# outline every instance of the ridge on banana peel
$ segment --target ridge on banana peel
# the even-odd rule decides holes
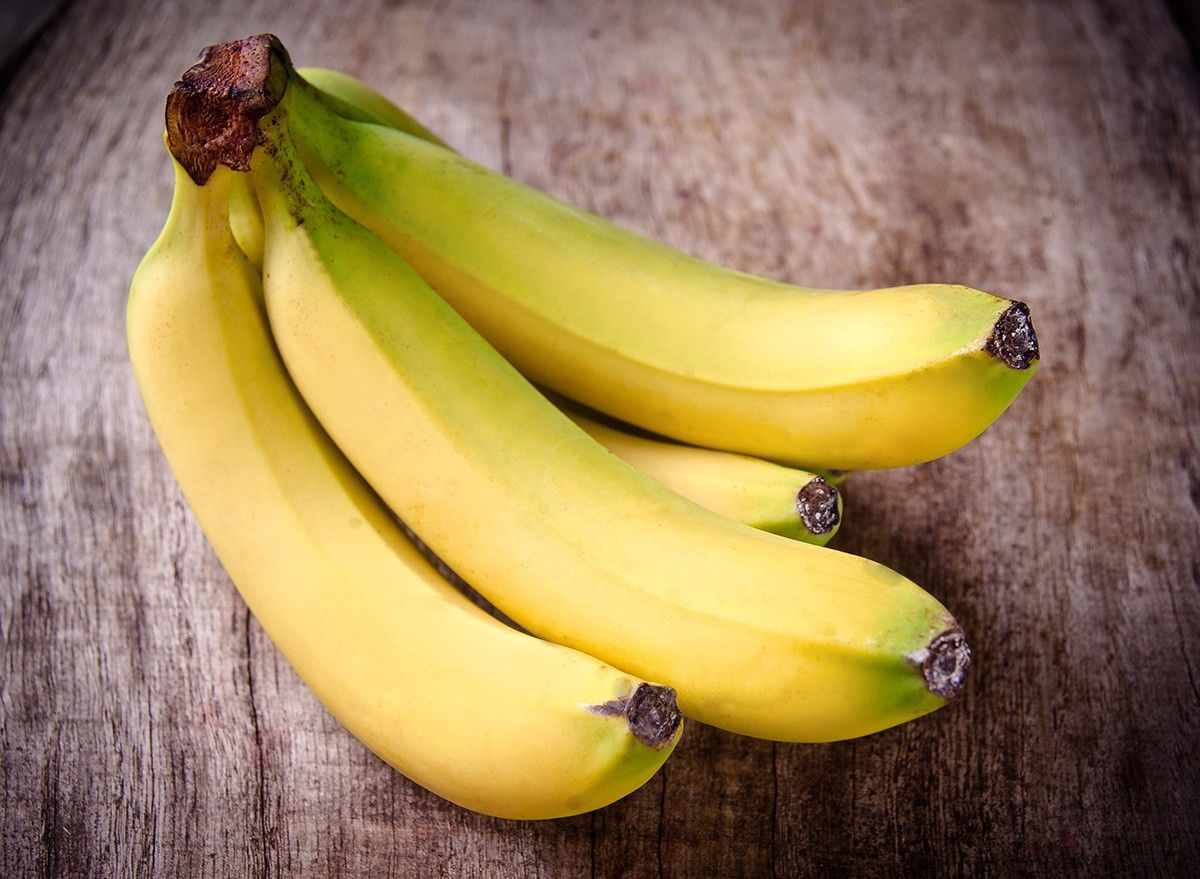
[[[408,133],[338,116],[324,101],[296,100],[291,132],[322,190],[339,208],[377,233],[531,380],[631,424],[692,444],[730,450],[804,467],[866,469],[916,464],[947,454],[973,439],[1007,408],[1039,364],[1037,342],[1027,306],[959,285],[931,284],[867,291],[837,291],[795,287],[706,264],[567,205]]]
[[[677,495],[615,458],[559,412],[377,237],[334,208],[320,193],[289,138],[290,113],[308,94],[291,79],[287,55],[275,38],[266,35],[211,48],[176,88],[176,110],[184,124],[190,112],[211,119],[227,113],[230,138],[187,145],[178,157],[198,181],[219,163],[250,168],[266,223],[265,293],[271,329],[289,372],[314,413],[358,470],[428,546],[510,618],[539,636],[590,652],[622,668],[675,686],[682,711],[699,720],[747,735],[790,741],[824,741],[867,734],[938,709],[961,691],[970,655],[961,631],[942,605],[902,576],[867,560],[768,534],[725,519]],[[231,69],[242,75],[235,86],[218,78]]]
[[[770,533],[824,547],[836,534],[843,514],[840,492],[820,475],[740,454],[684,445],[639,434],[589,416],[566,401],[554,401],[571,420],[605,448],[656,481],[704,507],[730,519]]]
[[[200,525],[247,603],[268,634],[331,713],[375,753],[418,784],[466,808],[505,818],[554,818],[599,808],[635,790],[656,772],[679,740],[681,720],[670,689],[647,684],[581,653],[532,638],[488,616],[440,577],[315,421],[288,378],[268,331],[260,279],[235,246],[229,231],[226,199],[234,172],[221,167],[200,187],[176,164],[176,191],[167,225],[135,274],[127,312],[129,351],[142,396],[163,450]]]

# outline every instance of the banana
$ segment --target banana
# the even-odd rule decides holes
[[[179,106],[207,120],[230,114],[226,127],[243,137],[183,146],[178,156],[198,179],[219,162],[241,167],[248,159],[266,222],[265,291],[271,328],[289,372],[313,411],[349,459],[425,543],[506,614],[535,634],[591,653],[629,671],[675,686],[683,712],[705,722],[752,736],[791,741],[824,741],[867,734],[932,711],[959,693],[971,657],[960,629],[943,606],[904,577],[868,560],[768,534],[725,519],[664,488],[613,456],[559,412],[377,237],[335,209],[318,190],[288,136],[291,113],[312,95],[289,79],[287,54],[272,36],[213,47],[183,82],[215,82],[181,98]],[[219,77],[232,69],[245,77],[233,89]],[[245,104],[227,108],[231,93]]]
[[[273,641],[329,710],[375,753],[418,784],[460,805],[489,815],[525,819],[565,816],[604,806],[641,786],[667,758],[680,736],[680,720],[670,688],[652,686],[574,650],[537,640],[492,619],[444,581],[402,533],[399,526],[314,420],[284,371],[267,328],[260,279],[237,249],[229,231],[226,200],[234,173],[221,167],[200,187],[177,165],[175,199],[166,226],[134,277],[127,312],[128,343],[135,374],[155,432],[197,519],[244,598]]]
[[[840,524],[842,505],[839,492],[827,480],[814,474],[743,455],[679,444],[642,435],[591,418],[564,401],[558,405],[572,421],[613,454],[665,486],[716,513],[759,529],[820,546],[830,542]]]
[[[910,465],[937,458],[972,440],[1006,409],[1038,365],[1038,346],[1027,306],[964,286],[932,284],[864,291],[837,291],[794,287],[707,264],[607,223],[414,136],[338,117],[320,102],[297,102],[294,137],[322,189],[338,207],[373,230],[398,252],[479,331],[533,381],[632,424],[691,444],[724,449],[807,467],[862,469]]]

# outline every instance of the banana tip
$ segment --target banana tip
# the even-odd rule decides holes
[[[167,142],[171,152],[198,185],[203,185],[218,165],[223,164],[237,171],[248,171],[251,154],[264,141],[257,122],[278,104],[287,86],[292,67],[286,51],[275,35],[262,34],[206,47],[195,64],[185,72],[169,93],[166,105]]]
[[[839,491],[822,477],[814,477],[798,491],[796,501],[796,510],[805,528],[814,535],[822,535],[831,532],[838,524],[840,520],[839,503]]]
[[[961,629],[955,626],[935,636],[926,647],[913,654],[910,658],[920,670],[927,690],[933,694],[949,701],[954,699],[961,694],[971,662],[971,650]]]
[[[1039,359],[1039,350],[1037,337],[1031,319],[1029,307],[1025,303],[1014,301],[998,317],[984,346],[986,351],[1013,369],[1023,370],[1028,368]]]
[[[624,716],[631,733],[644,744],[655,749],[660,749],[673,741],[682,722],[682,715],[677,704],[675,690],[669,687],[641,682],[629,696],[591,707],[591,711],[608,716]]]

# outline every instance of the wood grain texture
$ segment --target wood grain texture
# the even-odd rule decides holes
[[[1200,871],[1200,459],[1200,217],[1200,77],[1165,5],[1108,2],[880,3],[515,3],[173,3],[77,1],[38,41],[0,99],[0,572],[0,874],[7,876],[499,876],[544,877],[1197,875]],[[996,427],[962,451],[929,466],[853,477],[838,545],[895,567],[943,599],[970,633],[977,660],[968,694],[951,709],[864,740],[820,746],[772,745],[693,725],[665,770],[635,795],[599,813],[547,824],[494,821],[448,806],[385,767],[325,713],[249,616],[182,502],[142,413],[124,353],[123,302],[133,268],[163,222],[171,179],[159,140],[165,91],[203,45],[263,30],[278,32],[299,62],[340,68],[375,83],[471,157],[694,254],[783,280],[848,287],[936,280],[965,282],[1031,303],[1045,355],[1041,372]]]

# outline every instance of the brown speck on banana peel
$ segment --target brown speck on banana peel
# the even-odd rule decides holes
[[[967,672],[971,664],[971,651],[962,630],[956,626],[937,634],[927,646],[909,655],[908,659],[920,670],[926,687],[931,693],[949,701],[959,696],[964,686]]]
[[[799,490],[796,501],[796,510],[803,525],[811,533],[815,535],[827,534],[835,528],[841,519],[838,509],[839,494],[836,488],[820,477],[814,477]]]
[[[682,721],[682,715],[677,706],[675,689],[664,686],[642,683],[627,697],[588,707],[591,711],[606,716],[625,716],[630,732],[645,745],[655,749],[661,749],[672,741]]]
[[[169,149],[197,185],[204,185],[219,163],[238,171],[248,171],[251,155],[264,139],[257,122],[279,105],[293,70],[287,53],[279,39],[269,33],[206,47],[196,64],[187,70],[168,95],[166,106],[167,137]]]
[[[1021,302],[1014,301],[997,319],[983,349],[1014,369],[1023,370],[1028,368],[1039,359],[1039,349],[1036,333],[1033,327],[1028,306]]]

